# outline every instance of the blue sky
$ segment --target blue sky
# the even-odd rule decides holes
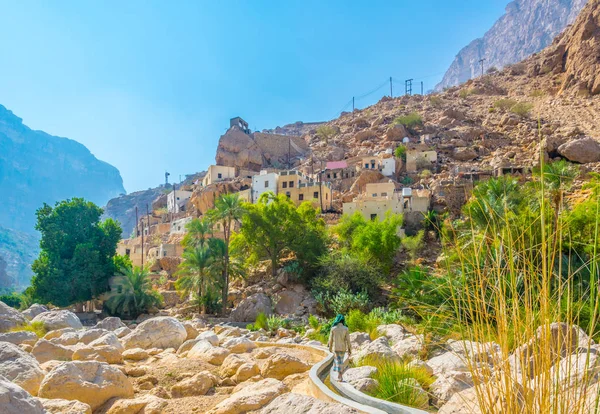
[[[202,170],[213,162],[219,136],[226,130],[230,117],[241,115],[253,129],[271,128],[301,120],[306,122],[332,119],[349,100],[375,88],[390,77],[423,79],[427,91],[438,82],[460,48],[481,35],[501,16],[508,0],[333,1],[275,1],[129,0],[125,1],[31,0],[2,2],[0,17],[0,103],[12,110],[30,127],[74,139],[86,145],[96,156],[120,169],[127,192],[145,189],[161,183],[166,169],[173,177]],[[389,91],[387,87],[356,103],[359,108],[373,103]],[[404,85],[394,85],[399,93]]]

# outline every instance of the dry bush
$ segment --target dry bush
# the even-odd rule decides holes
[[[355,135],[355,140],[358,142],[363,142],[369,140],[376,139],[378,136],[377,132],[369,129],[368,130],[364,130],[359,132]]]

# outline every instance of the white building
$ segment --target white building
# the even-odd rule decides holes
[[[231,167],[218,165],[210,165],[202,183],[205,187],[213,183],[219,182],[236,178],[236,172],[235,167]]]
[[[174,190],[168,194],[167,203],[167,209],[169,213],[178,213],[185,210],[185,206],[187,202],[191,197],[193,193],[190,191],[178,190]]]
[[[251,202],[256,202],[260,197],[263,193],[270,192],[277,194],[279,174],[274,172],[269,173],[267,170],[261,170],[260,174],[252,176],[252,187]]]
[[[383,175],[389,177],[395,176],[396,172],[396,160],[393,156],[388,158],[382,158],[380,161],[380,170]]]
[[[192,221],[194,219],[191,217],[186,217],[176,220],[175,220],[171,223],[170,234],[185,234],[187,231],[186,227],[188,223]]]

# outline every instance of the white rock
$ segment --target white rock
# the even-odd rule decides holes
[[[122,338],[132,332],[132,331],[130,328],[126,327],[122,327],[117,329],[113,332],[117,335],[118,338]]]
[[[2,414],[45,414],[45,410],[39,400],[33,396],[16,384],[1,376],[0,377],[0,406]]]
[[[42,313],[47,312],[49,311],[47,307],[39,304],[32,304],[29,308],[23,311],[22,312],[23,316],[29,320],[31,320],[36,316]]]
[[[123,344],[126,349],[137,348],[143,348],[145,349],[154,347],[159,348],[173,348],[177,349],[185,340],[187,336],[187,332],[184,327],[177,319],[170,317],[157,317],[146,320],[136,327],[132,332],[121,339]]]
[[[118,338],[113,332],[110,332],[89,343],[89,346],[95,347],[96,346],[103,346],[107,345],[115,348],[121,352],[123,352],[125,349],[121,343]]]
[[[126,325],[122,322],[120,318],[116,317],[108,317],[98,322],[95,327],[96,328],[104,329],[110,331],[115,331],[118,329],[126,327]]]
[[[94,411],[110,399],[115,397],[132,398],[134,393],[133,387],[128,378],[117,368],[104,363],[92,361],[74,361],[61,364],[47,374],[40,387],[39,393],[40,397],[53,399],[58,398],[74,400],[75,399],[90,405]]]
[[[81,330],[77,332],[79,338],[79,342],[84,344],[88,344],[93,341],[97,339],[110,332],[105,329],[95,328],[89,329]]]
[[[59,329],[66,328],[82,329],[83,327],[79,318],[72,312],[65,310],[54,310],[39,314],[32,319],[32,322],[43,322],[46,328],[50,331]]]
[[[470,372],[458,371],[448,371],[439,375],[430,387],[430,391],[436,399],[436,405],[441,406],[448,402],[453,395],[474,386],[472,375]]]
[[[289,390],[282,382],[272,378],[268,378],[263,380],[250,384],[239,391],[234,393],[226,399],[222,401],[207,413],[209,414],[240,414],[259,409],[270,403],[273,399]]]
[[[222,346],[228,350],[233,353],[242,353],[249,352],[258,346],[246,338],[240,337],[238,338],[231,338],[224,342]]]
[[[395,324],[389,324],[387,325],[381,325],[377,327],[377,332],[384,336],[388,338],[392,345],[402,340],[407,334],[405,330],[402,326]]]
[[[62,345],[56,344],[44,339],[40,339],[34,346],[32,351],[32,355],[37,359],[39,363],[43,363],[51,360],[55,360],[66,361],[71,360],[74,350],[68,347]]]
[[[13,344],[18,345],[24,344],[33,346],[39,339],[35,333],[27,331],[18,331],[12,332],[0,333],[0,342],[8,342]]]
[[[391,348],[401,357],[408,356],[412,356],[414,357],[418,356],[423,347],[424,340],[423,335],[407,335],[402,339],[394,344]]]
[[[292,393],[287,393],[277,397],[269,404],[258,412],[261,414],[347,414],[359,414],[359,411],[345,405],[325,402],[309,396]]]
[[[0,301],[0,332],[6,332],[16,327],[26,325],[28,321],[22,314],[15,309],[11,307]]]
[[[363,344],[370,343],[371,341],[370,337],[367,333],[361,332],[354,332],[350,334],[350,342],[353,350],[358,350]]]
[[[214,346],[219,346],[220,340],[219,342],[219,337],[212,331],[207,331],[200,333],[196,338],[196,339],[208,341],[210,343]]]
[[[6,342],[0,342],[0,375],[20,386],[32,395],[37,395],[40,384],[43,379],[45,374],[39,365],[37,360],[18,346],[14,344]]]
[[[375,340],[369,343],[364,344],[360,349],[360,350],[352,355],[352,360],[357,362],[367,358],[387,360],[398,360],[399,358],[397,354],[390,348],[387,337],[380,337]]]
[[[427,361],[427,365],[431,367],[435,375],[439,375],[449,371],[460,371],[464,372],[469,370],[465,357],[451,352],[446,352],[438,356],[432,358]]]
[[[39,400],[48,414],[92,414],[91,408],[89,405],[76,400],[56,399],[51,399],[39,398]]]

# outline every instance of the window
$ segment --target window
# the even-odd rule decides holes
[[[328,193],[326,193],[326,200],[328,200]]]
[[[314,192],[313,197],[314,199],[318,199],[319,197],[319,192]]]
[[[131,252],[131,250],[130,249],[126,249],[125,255],[126,254],[128,256],[130,256]]]
[[[371,213],[370,218],[373,222],[376,218],[377,220],[377,214],[372,214]]]
[[[294,181],[290,181],[289,184],[289,188],[293,188],[294,186]]]
[[[377,197],[377,193],[373,193],[372,196],[373,197]]]
[[[328,173],[327,176],[328,179],[332,178],[331,177],[330,173]]]
[[[386,197],[387,196],[387,192],[382,192],[381,195],[382,197]]]
[[[375,169],[375,163],[373,160],[371,163],[371,168],[374,169]]]
[[[369,164],[367,163],[365,163],[365,169],[368,169],[369,168]]]
[[[289,191],[287,193],[286,191],[286,195],[289,199],[291,195],[291,193]]]
[[[163,252],[163,256],[166,257],[167,256],[167,252],[165,249]]]
[[[264,183],[264,187],[267,188],[269,187],[269,181],[265,181]]]
[[[304,194],[299,194],[299,201],[303,201],[304,199]]]
[[[221,179],[222,177],[222,173],[218,173],[218,178]]]
[[[287,182],[283,182],[282,187],[283,188],[287,188]]]
[[[334,173],[333,175],[334,179],[337,178],[337,173]]]
[[[355,176],[355,172],[353,171],[351,175],[352,175],[353,178]]]

